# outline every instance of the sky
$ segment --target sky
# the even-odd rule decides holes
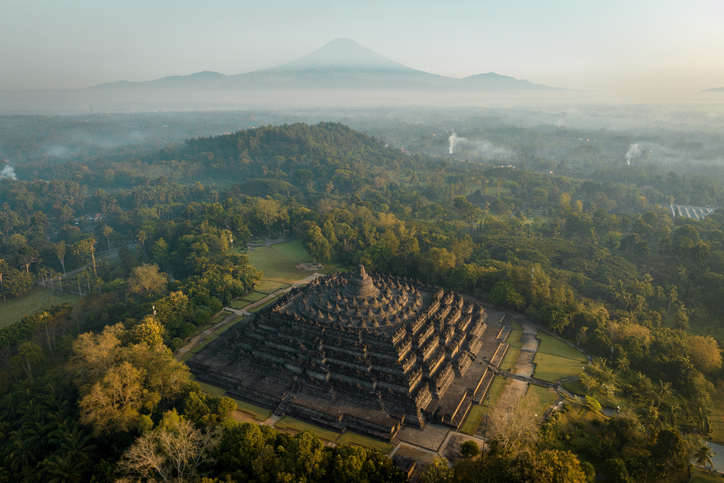
[[[207,70],[232,75],[270,67],[296,59],[339,37],[350,38],[386,57],[416,69],[456,78],[491,72],[558,87],[612,93],[683,93],[724,86],[724,0],[570,0],[444,1],[408,0],[365,1],[345,0],[205,0],[0,0],[0,89],[80,88],[119,80],[144,81],[171,75],[184,75]]]

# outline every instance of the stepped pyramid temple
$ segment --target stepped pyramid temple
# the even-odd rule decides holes
[[[230,396],[336,430],[348,429],[389,440],[404,426],[423,427],[430,422],[459,428],[473,403],[480,402],[493,376],[488,364],[498,365],[508,345],[497,342],[503,313],[486,310],[480,305],[466,301],[460,295],[407,279],[367,273],[361,265],[357,271],[317,278],[306,286],[294,288],[271,305],[225,332],[188,362],[198,380],[227,389]]]

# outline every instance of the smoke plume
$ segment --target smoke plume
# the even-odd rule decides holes
[[[16,180],[17,178],[13,167],[9,165],[5,165],[1,171],[0,169],[0,180],[5,179],[9,179]]]
[[[638,157],[642,155],[643,154],[638,144],[631,144],[631,145],[628,151],[625,156],[627,164],[628,165],[630,166],[633,159]]]
[[[449,136],[449,154],[453,154],[458,146],[464,145],[467,150],[475,152],[483,156],[488,157],[510,156],[513,153],[505,147],[497,146],[486,140],[468,140],[467,138],[458,136],[453,132],[451,136]]]

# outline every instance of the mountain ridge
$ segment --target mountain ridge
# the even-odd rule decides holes
[[[273,67],[230,76],[212,71],[204,71],[186,75],[175,75],[141,82],[120,81],[92,86],[87,89],[108,89],[161,88],[228,89],[284,89],[299,88],[315,90],[325,89],[438,90],[443,89],[462,90],[563,90],[558,88],[493,73],[479,74],[460,79],[443,76],[411,68],[381,55],[348,38],[337,38],[310,53],[289,62]]]

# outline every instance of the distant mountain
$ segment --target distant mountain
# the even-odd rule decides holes
[[[481,89],[509,89],[532,90],[540,90],[559,89],[557,88],[533,83],[526,80],[517,79],[512,77],[500,75],[492,72],[491,73],[481,74],[471,76],[461,79],[458,83],[458,85]]]
[[[415,91],[436,90],[531,90],[554,89],[550,87],[492,73],[482,74],[461,79],[457,79],[433,74],[411,68],[387,58],[349,39],[339,38],[328,43],[319,49],[291,62],[275,67],[232,76],[228,76],[215,72],[202,72],[186,76],[173,76],[145,82],[130,82],[124,81],[96,86],[90,89],[158,89],[229,90],[275,90],[279,89],[338,90],[358,89],[367,90],[411,90]]]
[[[718,87],[720,88],[715,88],[707,89],[700,92],[704,93],[719,92],[724,92],[724,87]]]

